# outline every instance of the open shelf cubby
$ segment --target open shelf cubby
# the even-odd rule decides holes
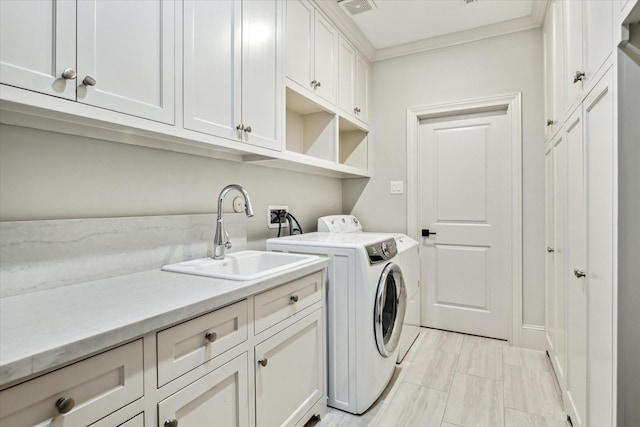
[[[348,166],[364,170],[368,170],[368,133],[343,117],[339,117],[339,163]]]
[[[287,87],[286,96],[286,150],[333,162],[336,162],[336,115],[291,89]]]

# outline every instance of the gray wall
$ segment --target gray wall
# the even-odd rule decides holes
[[[522,92],[523,132],[523,282],[523,324],[544,325],[544,175],[543,58],[542,35],[539,29],[531,30],[374,63],[372,70],[371,102],[372,130],[369,146],[373,177],[368,181],[360,179],[345,180],[343,184],[343,209],[358,216],[367,230],[406,232],[406,187],[404,195],[389,195],[389,180],[406,180],[406,108],[518,92]]]
[[[619,76],[619,157],[619,199],[618,284],[618,426],[635,427],[640,425],[640,315],[640,248],[640,119],[640,107],[638,100],[640,93],[640,24],[631,27],[631,43],[618,52]]]
[[[246,187],[253,202],[255,216],[247,220],[248,247],[256,249],[264,249],[264,239],[275,236],[277,231],[266,227],[267,206],[271,204],[287,204],[305,230],[315,230],[317,216],[342,213],[342,194],[341,181],[336,179],[141,147],[8,125],[0,125],[0,220],[7,221],[161,215],[209,213],[217,212],[217,198],[221,188],[230,183],[238,183]],[[232,191],[225,205],[225,211],[231,211]]]

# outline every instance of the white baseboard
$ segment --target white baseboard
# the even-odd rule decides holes
[[[545,351],[546,347],[545,342],[545,330],[544,326],[539,325],[535,325],[523,324],[522,327],[520,337],[520,347],[542,351]]]

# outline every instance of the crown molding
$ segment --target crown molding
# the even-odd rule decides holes
[[[537,0],[533,2],[531,14],[527,16],[480,27],[439,36],[382,49],[376,49],[352,20],[338,5],[336,0],[310,0],[345,36],[370,62],[374,62],[446,47],[480,40],[527,30],[542,27],[546,10],[550,0]]]
[[[443,35],[387,48],[377,50],[372,61],[380,61],[446,47],[447,47],[471,42],[541,27],[532,16],[528,16],[511,20],[476,28]]]

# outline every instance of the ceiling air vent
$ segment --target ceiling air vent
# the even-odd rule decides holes
[[[376,9],[376,6],[373,0],[338,0],[338,4],[347,12],[351,15],[355,15],[364,12]]]

